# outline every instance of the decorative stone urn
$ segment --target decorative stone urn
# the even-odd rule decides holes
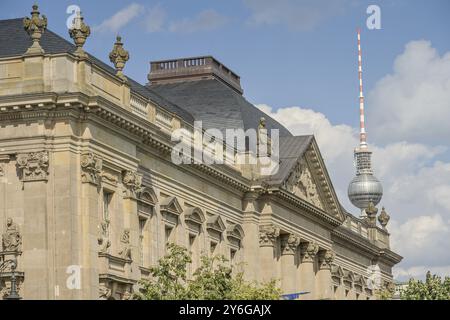
[[[122,80],[126,81],[126,77],[124,75],[122,71],[125,65],[125,64],[129,59],[129,53],[123,48],[123,44],[121,41],[121,37],[117,35],[116,41],[112,50],[109,55],[110,60],[114,65],[116,69],[116,75],[122,79]]]
[[[23,24],[25,31],[29,34],[33,41],[32,46],[27,50],[26,54],[41,54],[45,52],[40,45],[39,42],[41,38],[47,27],[47,19],[45,15],[42,15],[42,18],[40,18],[40,12],[38,11],[38,7],[36,4],[32,6],[31,16],[31,20],[28,16],[23,19]]]
[[[379,216],[378,215],[378,220],[381,225],[384,228],[382,229],[386,229],[386,227],[390,219],[390,217],[388,213],[386,212],[384,207],[382,207],[382,210]]]
[[[87,55],[82,48],[85,43],[91,32],[89,26],[84,23],[84,19],[82,16],[80,11],[77,11],[77,15],[73,20],[72,26],[69,30],[69,34],[72,39],[77,47],[76,51],[74,52],[77,56],[82,57],[87,57]]]

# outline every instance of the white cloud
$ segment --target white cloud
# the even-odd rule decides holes
[[[223,25],[227,22],[227,18],[219,13],[212,9],[208,9],[201,12],[196,16],[192,18],[185,18],[179,21],[175,21],[171,23],[169,27],[169,31],[173,32],[190,33],[201,31],[208,31],[213,30]]]
[[[350,2],[349,0],[305,0],[301,1],[295,0],[280,0],[276,1],[270,0],[244,0],[244,2],[251,12],[248,23],[255,26],[266,25],[285,25],[292,30],[307,31],[315,28],[326,19],[343,13]]]
[[[142,12],[143,12],[144,8],[141,4],[133,3],[128,6],[122,9],[109,18],[105,20],[99,25],[92,28],[96,31],[101,32],[113,32],[115,33],[125,26]]]
[[[450,116],[450,51],[440,57],[429,41],[421,40],[409,42],[406,46],[404,52],[395,59],[393,73],[386,76],[377,83],[375,88],[368,96],[368,115],[373,126],[373,134],[379,141],[388,141],[394,139],[437,144],[448,144],[448,138],[450,134],[450,127],[448,123]]]
[[[154,32],[158,32],[163,31],[164,24],[167,16],[166,11],[161,7],[162,6],[158,4],[153,7],[148,9],[144,23],[146,30],[151,33]]]

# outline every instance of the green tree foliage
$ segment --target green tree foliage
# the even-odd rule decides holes
[[[191,280],[187,281],[187,270],[188,264],[192,262],[189,254],[185,248],[173,244],[169,244],[168,249],[168,254],[159,260],[157,265],[150,269],[152,277],[152,279],[140,281],[141,287],[140,293],[134,295],[134,299],[151,300],[180,300],[184,299],[203,300],[244,300],[248,299],[257,300],[270,300],[279,299],[281,292],[275,280],[267,283],[261,284],[245,281],[242,273],[234,275],[231,268],[227,265],[227,261],[224,257],[218,256],[210,258],[206,256],[201,256],[201,266],[195,271]]]
[[[410,279],[408,283],[407,288],[401,292],[401,299],[406,300],[450,300],[450,277],[445,277],[443,282],[440,276],[435,275],[431,275],[431,271],[427,271],[425,283],[419,280]]]

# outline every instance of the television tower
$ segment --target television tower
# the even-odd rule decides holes
[[[359,135],[360,141],[359,146],[354,150],[354,154],[356,169],[356,175],[349,184],[348,191],[348,196],[353,205],[357,207],[361,210],[361,217],[365,216],[365,210],[371,201],[376,206],[381,200],[383,192],[382,186],[378,179],[373,174],[371,162],[371,157],[372,153],[369,149],[367,143],[367,137],[365,128],[364,105],[364,100],[362,78],[362,63],[361,40],[361,33],[359,28],[357,32],[358,42],[358,65],[359,87],[360,126],[360,131]]]

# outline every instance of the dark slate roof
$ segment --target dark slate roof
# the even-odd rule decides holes
[[[0,57],[15,56],[24,54],[33,42],[24,29],[22,19],[18,19],[0,20]],[[128,82],[131,88],[131,90],[153,101],[170,112],[172,112],[188,122],[193,123],[194,119],[188,112],[162,97],[157,93],[133,80],[128,77]],[[41,39],[40,44],[46,53],[55,54],[60,53],[73,52],[77,49],[73,44],[50,30],[46,30]],[[105,71],[113,75],[115,74],[115,69],[93,56],[88,54],[90,61],[101,68]]]
[[[279,129],[280,136],[291,136],[291,134],[286,128],[250,103],[240,94],[219,80],[213,79],[204,79],[206,80],[189,81],[173,83],[149,85],[149,87],[164,97],[185,109],[194,116],[195,120],[202,120],[204,129],[215,128],[222,130],[228,129],[242,129],[257,128],[261,117],[266,118],[266,125],[267,129]]]
[[[268,184],[273,185],[277,185],[282,183],[288,176],[305,152],[313,139],[313,135],[305,135],[303,136],[298,136],[280,137],[279,149],[280,159],[279,169],[277,173],[269,178],[263,180]]]

